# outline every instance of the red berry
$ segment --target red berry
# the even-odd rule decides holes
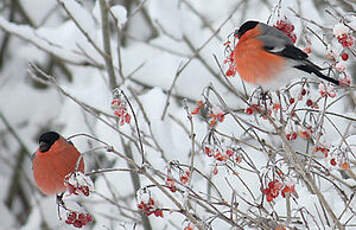
[[[214,167],[213,172],[214,175],[217,175],[218,171],[217,167]]]
[[[77,213],[75,212],[71,212],[68,216],[68,218],[75,219],[77,218]]]
[[[309,107],[313,105],[313,101],[310,99],[308,99],[306,103],[307,106]]]
[[[131,115],[127,113],[125,115],[125,121],[128,125],[129,124],[131,119]]]
[[[163,217],[163,211],[159,209],[158,209],[154,211],[154,215],[157,217]]]
[[[286,136],[287,140],[291,140],[291,134],[286,134]]]
[[[295,43],[297,39],[297,38],[296,34],[292,33],[294,34],[290,34],[289,36],[293,43]]]
[[[212,156],[212,152],[210,148],[207,146],[204,147],[204,152],[206,153],[208,157],[211,157]]]
[[[180,180],[183,184],[186,184],[188,182],[189,178],[186,176],[182,176],[181,175]]]
[[[297,134],[298,133],[294,132],[293,131],[291,139],[294,140],[297,138]]]
[[[86,216],[88,222],[92,222],[93,220],[93,218],[88,212]]]
[[[65,220],[65,223],[71,225],[69,224],[73,224],[74,220],[67,218],[69,219]]]
[[[294,98],[290,98],[289,102],[291,103],[289,104],[293,104],[295,101],[295,99]]]
[[[79,189],[85,196],[89,196],[89,187],[84,185],[85,186],[80,186]]]
[[[335,158],[333,158],[330,160],[330,164],[333,166],[336,166],[337,162],[336,162]]]
[[[248,115],[252,115],[253,113],[253,109],[250,107],[246,109],[246,112]]]
[[[78,218],[82,223],[84,226],[87,222],[87,219],[85,214],[84,213],[80,213],[78,216]]]
[[[76,219],[73,224],[73,226],[77,228],[81,228],[83,226],[82,222],[78,219]]]
[[[349,55],[348,54],[344,52],[344,53],[341,54],[342,60],[346,61],[347,60],[348,60]]]
[[[286,33],[290,33],[294,30],[294,26],[290,24],[286,24],[286,26],[284,28],[284,32]]]
[[[229,68],[226,73],[226,76],[234,76],[235,75],[235,71],[233,69]]]
[[[177,189],[176,186],[172,185],[171,187],[170,185],[170,191],[174,193],[178,190]]]
[[[301,94],[302,96],[306,95],[306,91],[303,87]]]

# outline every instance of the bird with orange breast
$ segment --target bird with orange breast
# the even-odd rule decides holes
[[[262,86],[263,89],[277,89],[290,81],[296,77],[308,74],[313,74],[322,79],[337,85],[341,83],[337,80],[320,73],[321,68],[310,61],[307,54],[295,46],[290,38],[283,32],[273,27],[263,23],[255,21],[246,21],[234,34],[239,40],[233,52],[233,62],[235,70],[244,81],[256,85]]]
[[[68,141],[56,132],[46,132],[39,137],[39,149],[32,155],[33,171],[33,176],[38,187],[43,193],[48,195],[57,194],[65,191],[64,179],[67,175],[76,171],[84,172],[84,162],[80,152],[75,147],[72,142]]]

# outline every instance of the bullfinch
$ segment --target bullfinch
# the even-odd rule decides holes
[[[45,194],[50,195],[63,192],[65,189],[64,181],[66,176],[76,170],[84,173],[84,162],[80,152],[75,147],[72,142],[68,141],[56,132],[47,132],[41,135],[39,139],[39,147],[32,157],[33,169],[33,175],[36,183],[40,190]],[[78,159],[80,161],[77,165]]]
[[[265,89],[277,89],[294,78],[306,73],[310,74],[314,74],[318,77],[339,86],[339,81],[330,77],[326,76],[320,72],[321,68],[310,61],[307,54],[295,46],[290,38],[283,32],[273,27],[263,23],[255,21],[246,21],[234,34],[239,40],[233,51],[234,64],[237,72],[244,81],[252,84],[261,86]]]

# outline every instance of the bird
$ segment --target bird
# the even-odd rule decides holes
[[[49,131],[40,135],[38,143],[39,143],[39,147],[32,156],[33,172],[34,179],[41,192],[47,195],[59,194],[65,191],[65,177],[69,174],[75,172],[76,170],[84,173],[84,162],[80,152],[76,148],[71,141],[68,141],[58,133],[53,131]],[[78,167],[76,163],[80,160]]]
[[[313,63],[308,59],[308,55],[300,49],[294,45],[290,37],[278,29],[261,22],[251,20],[246,22],[235,32],[235,36],[239,39],[233,51],[234,68],[244,82],[260,86],[264,89],[273,90],[278,89],[299,75],[313,74],[322,79],[330,82],[336,85],[340,85],[339,81],[333,78],[327,76],[320,72],[323,69]]]

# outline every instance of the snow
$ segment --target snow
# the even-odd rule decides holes
[[[36,31],[29,26],[23,25],[17,25],[13,23],[8,22],[5,18],[0,16],[0,28],[9,32],[34,45],[40,49],[49,53],[57,56],[64,60],[74,63],[78,63],[85,62],[86,58],[70,50],[68,50],[64,47],[59,47],[55,44],[52,43],[40,37],[36,32]]]
[[[108,118],[105,114],[114,115],[111,107],[112,93],[106,70],[80,64],[88,62],[104,65],[104,60],[88,40],[88,35],[101,49],[102,45],[101,18],[98,0],[92,5],[74,0],[47,1],[43,0],[29,1],[22,0],[23,6],[36,23],[37,28],[9,20],[7,14],[0,15],[0,38],[6,31],[14,35],[11,39],[0,75],[0,111],[7,119],[31,153],[35,151],[39,134],[48,129],[56,130],[66,137],[80,133],[87,133],[107,143],[120,153],[126,156],[130,153],[137,164],[141,164],[141,155],[138,144],[130,141],[125,135],[137,141],[138,136],[133,117],[130,125],[118,126],[114,118]],[[245,113],[246,105],[215,78],[224,79],[214,59],[214,54],[225,71],[227,66],[222,64],[225,57],[223,44],[229,35],[246,19],[266,21],[276,1],[245,1],[216,36],[209,42],[179,75],[173,88],[165,120],[161,119],[167,100],[167,94],[178,72],[196,53],[185,41],[189,41],[195,50],[200,48],[213,33],[189,7],[183,0],[149,0],[141,6],[152,19],[152,26],[159,31],[158,36],[147,41],[150,28],[140,10],[135,16],[130,15],[138,6],[134,4],[130,10],[123,5],[114,5],[110,9],[118,24],[110,17],[111,22],[121,30],[123,36],[128,35],[126,44],[120,48],[124,83],[118,72],[117,43],[116,28],[112,30],[111,46],[116,77],[119,85],[132,103],[144,143],[143,147],[148,166],[146,170],[161,184],[165,184],[165,176],[170,162],[190,165],[192,142],[190,134],[190,123],[182,103],[182,97],[187,98],[189,110],[193,110],[198,106],[193,102],[209,97],[214,114],[225,109],[214,94],[206,95],[206,87],[212,85],[232,110],[236,110],[237,117],[266,130],[273,129],[268,121]],[[19,149],[19,144],[0,119],[0,183],[4,189],[0,189],[0,229],[40,229],[43,220],[53,229],[73,229],[58,220],[55,198],[42,196],[34,187],[30,157],[26,156],[21,173],[26,195],[32,208],[25,222],[20,224],[16,216],[23,208],[18,200],[13,210],[5,206],[5,200]],[[136,213],[126,209],[137,210],[137,201],[148,201],[148,194],[137,198],[133,182],[129,172],[117,171],[98,176],[95,181],[95,193],[82,202],[97,221],[86,229],[122,229],[121,224],[128,229],[134,228],[134,222],[141,219]],[[224,121],[215,127],[218,131],[249,143],[251,147],[225,139],[223,146],[238,146],[243,148],[242,156],[251,158],[255,166],[263,175],[268,174],[269,179],[273,178],[270,168],[277,165],[286,175],[284,185],[294,185],[298,195],[297,202],[291,202],[293,212],[301,208],[309,210],[317,218],[317,211],[322,212],[318,198],[310,192],[304,182],[295,176],[292,169],[281,161],[280,153],[285,151],[279,136],[257,131],[259,137],[274,148],[257,151],[261,144],[251,139],[246,130],[249,126],[244,123],[242,128],[231,115],[226,114]],[[260,178],[255,173],[245,161],[233,166],[237,175],[218,162],[206,156],[199,147],[210,130],[207,118],[194,114],[192,119],[196,142],[195,168],[209,177],[222,194],[226,202],[231,202],[232,195],[236,192],[244,198],[236,197],[239,211],[259,213],[244,200],[260,204],[262,198]],[[72,140],[79,151],[85,153],[86,170],[90,172],[99,168],[128,168],[127,161],[108,151],[103,144],[79,135]],[[59,57],[74,77],[72,81],[67,81],[61,69],[55,66],[52,74],[61,88],[79,101],[97,109],[100,113],[88,112],[79,104],[62,94],[53,87],[42,89],[35,88],[28,72],[30,62],[48,70],[49,54]],[[146,186],[159,207],[173,210],[164,212],[164,218],[148,217],[154,229],[172,229],[172,222],[182,230],[189,223],[182,214],[173,211],[179,208],[145,176],[139,175],[141,188]],[[355,123],[339,116],[329,115],[330,120],[324,120],[323,134],[320,138],[320,143],[333,149],[346,139],[350,143],[355,143]],[[229,15],[238,2],[233,0],[198,0],[189,2],[215,31]],[[304,16],[330,28],[329,35],[337,36],[349,32],[349,28],[324,15],[320,15],[311,1],[302,1],[301,8]],[[338,217],[346,205],[331,183],[322,179],[315,182]],[[340,98],[344,92],[336,87],[334,98],[328,97],[327,104],[334,103],[327,111],[356,119],[356,113],[350,109],[351,104],[347,96]],[[325,98],[320,98],[320,90],[332,91],[329,86],[312,84],[304,87],[310,92],[306,98],[294,98],[304,109],[307,98],[318,100],[322,111]],[[311,34],[307,34],[312,40],[313,52],[310,56],[312,61],[324,67],[326,50],[323,44]],[[295,24],[301,49],[304,39],[300,21],[287,10],[288,5],[298,10],[296,2],[283,1],[282,12]],[[308,109],[296,112],[301,120],[294,120],[287,124],[286,131],[301,130],[300,124],[314,119],[320,123],[318,112],[314,116],[308,115]],[[204,198],[208,197],[207,181],[194,171],[190,187]],[[268,213],[275,211],[281,216],[286,216],[286,201],[280,195],[271,203],[262,203]],[[336,69],[349,71],[351,61],[340,61],[339,53],[344,50],[334,39],[328,48],[334,52]],[[329,162],[332,157],[341,158],[335,149],[325,160],[320,153],[317,160],[334,175],[342,179],[339,167],[330,166]],[[297,140],[288,142],[294,151],[303,153],[315,146],[298,136]],[[193,202],[192,207],[201,218],[212,219],[212,214]],[[212,229],[226,229],[232,226],[219,219],[212,222]],[[228,79],[239,92],[243,92],[240,79],[236,76]],[[83,34],[62,8],[61,3],[67,8],[71,15],[88,34]],[[188,205],[184,196],[178,192],[170,194],[183,205]],[[181,170],[188,170],[182,166],[180,170],[173,167],[172,173],[178,181]],[[289,91],[293,95],[299,95],[301,88],[300,84]],[[305,216],[311,229],[316,227],[309,214]],[[317,34],[322,32],[316,25],[308,24]],[[214,188],[210,188],[212,199],[219,196]],[[337,182],[348,196],[353,192]],[[230,212],[230,207],[221,205],[219,211]],[[353,179],[344,179],[345,183],[355,186]],[[137,102],[129,89],[133,89],[142,107]],[[157,176],[152,168],[161,171],[163,178]],[[142,64],[141,68],[127,79],[129,74]],[[248,85],[246,90],[251,93],[256,87]],[[342,221],[352,214],[347,209]],[[50,17],[46,21],[46,14],[55,8]],[[355,160],[350,152],[346,152],[348,159]],[[291,109],[283,102],[282,106],[290,113]],[[214,167],[218,169],[217,175],[211,175]],[[257,103],[257,97],[250,100],[251,104]],[[114,200],[114,205],[101,197]],[[349,26],[356,26],[354,19]],[[355,206],[355,198],[349,206]],[[146,115],[151,127],[146,123]],[[136,219],[126,218],[125,214]],[[100,146],[104,148],[95,151]]]
[[[127,13],[126,8],[120,5],[117,5],[110,8],[110,9],[114,16],[117,20],[117,26],[118,28],[122,28],[122,26],[126,23],[127,19]]]
[[[349,32],[349,28],[347,27],[342,23],[339,23],[335,25],[333,29],[333,33],[335,36],[336,37],[342,36],[343,34],[347,34]]]

